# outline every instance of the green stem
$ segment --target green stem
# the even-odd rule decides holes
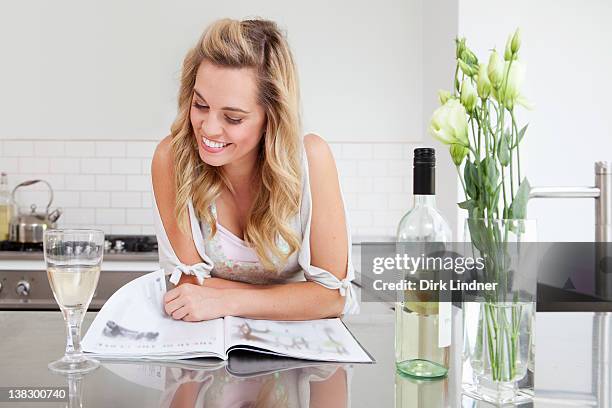
[[[513,110],[510,111],[513,127],[513,132],[515,132],[516,138],[516,145],[517,165],[518,175],[519,187],[522,180],[521,174],[520,159],[520,144],[518,132],[518,127],[517,127],[515,118]]]

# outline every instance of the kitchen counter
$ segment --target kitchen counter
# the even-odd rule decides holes
[[[535,407],[542,408],[565,406],[598,407],[610,408],[611,394],[612,314],[608,313],[538,313],[536,326]],[[343,367],[348,373],[348,394],[351,407],[394,407],[394,389],[400,389],[408,397],[402,406],[427,408],[446,407],[489,407],[459,396],[460,381],[457,375],[460,358],[458,351],[453,348],[450,374],[446,379],[439,381],[415,382],[395,374],[393,358],[394,316],[390,310],[365,308],[361,315],[346,317],[345,322],[355,336],[376,360],[376,364],[355,364]],[[103,362],[100,368],[78,379],[71,379],[69,384],[81,391],[80,398],[83,407],[158,407],[161,400],[178,400],[176,392],[179,383],[187,383],[186,387],[202,387],[209,383],[230,384],[234,393],[238,390],[248,391],[254,380],[235,377],[229,374],[224,367],[190,369],[157,362],[126,362],[122,364]],[[1,311],[0,383],[2,387],[67,386],[69,378],[50,372],[46,367],[49,362],[60,357],[65,346],[65,336],[61,313],[50,311]],[[317,371],[312,367],[281,371],[262,378],[275,379],[299,378],[300,373]],[[47,403],[37,402],[19,406],[53,407],[66,406],[67,403]],[[90,312],[85,317],[84,330],[90,325],[96,313]],[[262,367],[274,360],[263,358],[254,367]],[[454,309],[454,319],[460,318],[460,310]],[[331,370],[329,365],[318,366],[322,370]],[[0,407],[17,405],[0,402]],[[241,361],[242,357],[237,356],[235,361]]]

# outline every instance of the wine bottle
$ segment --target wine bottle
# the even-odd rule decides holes
[[[2,172],[0,175],[0,241],[7,240],[9,239],[9,226],[12,215],[12,206],[11,197],[8,188],[8,179],[6,173]]]
[[[406,290],[395,306],[396,312],[396,329],[395,340],[396,368],[402,373],[419,378],[433,378],[444,377],[448,370],[450,347],[450,321],[451,303],[440,301],[439,291],[432,290],[424,291],[419,289],[418,279],[429,278],[433,279],[435,271],[423,269],[418,271],[412,271],[406,275],[405,279],[415,281],[417,290]],[[400,221],[397,232],[398,252],[400,247],[412,248],[412,256],[419,256],[414,253],[414,248],[424,248],[425,252],[435,247],[439,250],[452,240],[451,229],[436,207],[435,194],[435,150],[431,148],[418,148],[414,150],[413,179],[414,206]]]

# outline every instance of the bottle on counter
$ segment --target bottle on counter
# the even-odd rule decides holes
[[[418,378],[442,378],[448,373],[451,333],[451,302],[440,302],[440,292],[433,290],[406,290],[395,306],[396,314],[395,353],[397,370],[404,374]],[[435,150],[431,148],[416,148],[414,152],[413,182],[414,206],[401,220],[397,232],[397,246],[399,254],[402,245],[411,256],[418,256],[414,248],[421,252],[445,250],[446,243],[450,243],[452,236],[450,227],[436,207],[435,192]],[[415,281],[417,289],[419,279],[440,279],[436,271],[423,269],[406,273],[403,279]]]
[[[12,203],[11,196],[9,191],[8,182],[8,175],[3,171],[0,175],[0,241],[8,240],[9,236],[9,226],[12,215]]]

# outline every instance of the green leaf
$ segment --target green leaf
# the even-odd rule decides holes
[[[459,208],[467,210],[470,210],[476,207],[476,202],[473,200],[470,199],[459,203],[458,204]]]
[[[504,132],[498,143],[497,157],[501,165],[504,167],[508,166],[510,160],[509,137],[508,133]]]
[[[478,201],[478,173],[476,167],[470,160],[466,160],[466,163],[464,169],[464,178],[466,185],[466,193],[468,197]]]
[[[508,218],[517,219],[526,219],[526,209],[529,198],[531,187],[529,183],[525,177],[520,185],[518,190],[511,204]]]
[[[512,150],[513,149],[518,146],[524,136],[529,124],[527,124],[519,131],[516,143],[515,142],[512,146]]]
[[[486,177],[483,176],[482,178],[485,182],[485,189],[489,195],[493,195],[498,183],[499,173],[497,169],[496,162],[490,157],[486,157],[481,163],[481,168],[486,169]]]

